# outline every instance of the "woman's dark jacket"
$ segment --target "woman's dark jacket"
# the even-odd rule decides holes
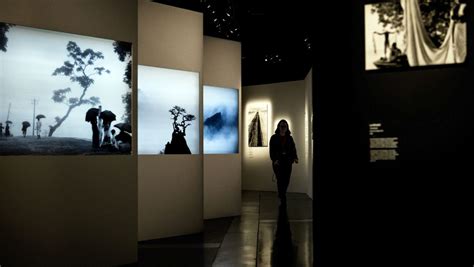
[[[270,140],[270,157],[273,163],[277,160],[284,163],[293,163],[295,159],[298,159],[295,143],[291,135],[286,135],[286,141],[283,145],[281,142],[281,136],[278,134],[273,134]]]

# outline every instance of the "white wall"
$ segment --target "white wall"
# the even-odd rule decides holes
[[[306,147],[307,177],[308,177],[307,182],[307,190],[306,192],[310,198],[313,198],[313,141],[312,137],[313,131],[312,117],[313,113],[312,98],[312,91],[313,87],[312,80],[312,70],[310,70],[305,79],[305,107],[306,113],[305,111],[306,121],[306,137],[305,135],[306,143]]]
[[[196,233],[202,231],[203,227],[203,162],[202,155],[149,155],[151,156],[138,156],[138,237],[139,241]],[[202,73],[203,51],[203,14],[152,2],[145,0],[138,0],[138,64],[143,65],[197,72]],[[200,122],[202,119],[202,82],[200,88]],[[202,153],[202,135],[200,141],[200,149]]]
[[[305,158],[306,150],[305,133],[305,81],[294,81],[289,82],[243,87],[242,95],[243,117],[242,136],[243,140],[242,149],[242,182],[243,190],[252,190],[277,191],[276,182],[272,182],[273,171],[269,155],[269,147],[248,147],[248,126],[251,119],[247,115],[247,111],[252,104],[268,104],[269,107],[268,114],[269,119],[268,140],[275,130],[277,122],[281,119],[287,119],[294,138],[296,145],[300,162],[299,164],[294,164],[288,192],[294,192],[307,193],[308,180],[307,175],[307,166]]]
[[[113,266],[134,262],[137,258],[137,205],[136,156],[1,156],[0,164],[0,266]],[[136,45],[137,11],[136,2],[127,0],[61,0],[25,0],[5,1],[1,0],[0,21],[26,26],[123,41],[132,42],[136,59]],[[137,89],[134,75],[133,90]]]
[[[241,207],[241,143],[241,134],[239,137],[239,154],[233,154],[220,155],[208,154],[204,155],[204,219],[209,219],[223,217],[240,215]],[[212,37],[204,36],[204,57],[203,84],[208,85],[229,88],[233,88],[239,90],[239,111],[242,111],[241,102],[241,43]],[[240,115],[239,120],[239,133],[241,128]]]

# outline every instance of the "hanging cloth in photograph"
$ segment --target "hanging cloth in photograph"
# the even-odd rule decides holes
[[[404,15],[405,37],[406,49],[405,53],[411,66],[434,65],[460,63],[464,62],[467,52],[466,29],[466,23],[462,23],[451,19],[447,35],[445,39],[440,47],[436,47],[427,32],[422,20],[419,2],[418,0],[401,0],[401,5],[403,9]],[[463,14],[466,4],[461,4],[458,13]]]

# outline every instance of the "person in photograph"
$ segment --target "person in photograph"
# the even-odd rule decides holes
[[[394,42],[391,47],[389,59],[389,62],[393,62],[396,61],[399,56],[402,55],[402,51],[398,48],[396,43]]]
[[[288,188],[292,170],[292,163],[298,163],[298,159],[296,147],[287,121],[283,119],[279,121],[276,129],[270,140],[270,156],[272,163],[273,170],[277,180],[278,195],[281,205],[286,205],[286,192]]]
[[[119,149],[116,138],[116,134],[115,136],[116,132],[115,129],[112,129],[111,132],[111,144],[115,149]]]
[[[27,125],[23,124],[22,127],[21,131],[22,130],[23,137],[25,138],[27,133],[27,127],[28,129]]]
[[[39,118],[38,117],[36,124],[37,135],[37,139],[40,139],[41,137],[41,130],[42,124]]]
[[[390,51],[390,45],[389,38],[390,34],[393,34],[397,32],[386,31],[380,32],[375,31],[372,33],[379,35],[383,35],[384,37],[384,52],[385,58],[388,58],[387,53],[388,55],[388,51]]]
[[[26,132],[27,130],[25,126],[22,126],[22,132],[24,139],[26,136]]]
[[[104,132],[103,119],[99,116],[97,123],[98,128],[99,132],[99,147],[102,146],[103,141],[104,137]],[[103,106],[99,105],[99,109],[98,114],[101,114],[102,112],[102,107]]]
[[[6,123],[5,130],[5,137],[9,137],[11,136],[9,123]]]
[[[97,116],[94,116],[91,121],[92,137],[92,148],[94,149],[98,149],[100,145],[100,128],[98,127],[98,123]]]

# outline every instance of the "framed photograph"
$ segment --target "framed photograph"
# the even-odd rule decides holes
[[[139,155],[175,154],[200,154],[199,139],[199,73],[186,71],[138,65],[138,151]]]
[[[247,116],[249,117],[250,124],[248,126],[248,147],[268,147],[268,105],[261,105],[259,106],[253,106],[249,108]]]
[[[234,154],[239,152],[239,93],[237,89],[229,88],[224,88],[204,85],[204,90],[204,154]]]
[[[90,155],[131,154],[132,133],[131,124],[131,73],[132,47],[131,43],[26,27],[2,22],[0,26],[0,155]]]
[[[465,62],[467,54],[467,27],[465,10],[467,6],[466,0],[398,0],[369,4],[365,5],[365,70],[395,69],[407,69],[415,67],[454,64],[461,64]]]

